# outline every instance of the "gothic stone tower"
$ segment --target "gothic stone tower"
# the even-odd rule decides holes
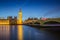
[[[21,8],[18,14],[18,24],[22,24],[22,11]]]

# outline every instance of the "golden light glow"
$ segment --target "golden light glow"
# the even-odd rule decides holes
[[[23,29],[22,25],[18,25],[18,40],[23,40]],[[18,22],[16,23],[21,24],[22,24],[22,11],[20,9],[18,16]]]
[[[22,25],[18,25],[18,40],[23,40],[23,29]]]
[[[17,23],[20,24],[22,24],[22,11],[20,10],[18,15],[18,19]]]
[[[0,24],[9,24],[9,20],[0,20]]]

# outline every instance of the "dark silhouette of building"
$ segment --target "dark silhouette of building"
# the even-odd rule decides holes
[[[17,24],[17,17],[15,15],[13,19],[12,16],[8,16],[7,19],[9,20],[9,24]]]

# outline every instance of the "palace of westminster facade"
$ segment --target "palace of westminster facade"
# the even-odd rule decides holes
[[[18,19],[15,15],[13,19],[12,16],[8,16],[7,19],[2,18],[1,20],[0,18],[0,24],[22,24],[22,11],[20,10],[18,14]]]

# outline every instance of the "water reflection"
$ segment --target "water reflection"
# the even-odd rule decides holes
[[[23,26],[22,25],[18,25],[18,40],[23,40]]]
[[[10,40],[17,40],[17,25],[10,25]]]
[[[9,40],[10,38],[10,29],[9,25],[0,25],[0,40]]]
[[[44,28],[42,29],[38,29],[27,26],[23,25],[0,25],[0,40],[60,40],[60,31],[55,31],[57,30],[53,31],[49,30],[45,30]]]

